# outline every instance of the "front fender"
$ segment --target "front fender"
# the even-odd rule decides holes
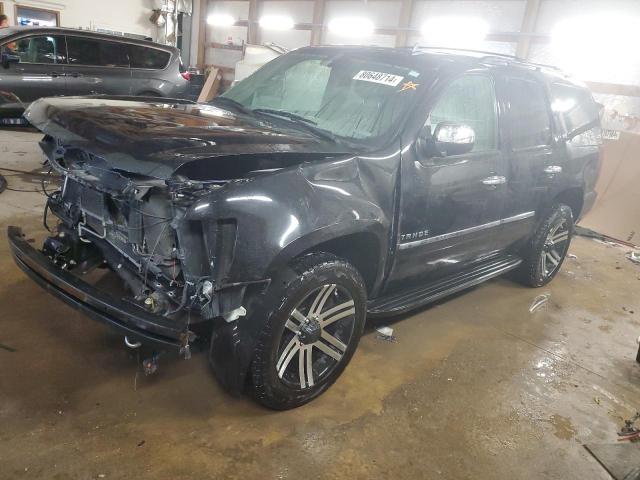
[[[272,279],[271,286],[265,290],[247,291],[242,302],[248,315],[228,323],[220,319],[216,320],[211,341],[210,362],[218,379],[233,393],[241,392],[257,341],[270,315],[269,308],[276,304],[277,289],[273,285],[289,281],[297,275],[291,267],[291,260],[311,249],[328,241],[351,235],[365,233],[374,237],[379,247],[378,252],[385,258],[394,215],[394,194],[397,183],[399,151],[394,155],[387,154],[362,160],[356,157],[294,167],[243,182],[233,182],[192,205],[187,213],[187,219],[205,222],[232,222],[236,229],[233,255],[225,281],[229,283]],[[376,284],[383,278],[384,262],[379,263]]]
[[[187,212],[187,220],[212,221],[233,221],[236,226],[234,253],[228,269],[226,283],[262,280],[294,257],[320,243],[349,234],[365,232],[374,235],[383,252],[387,250],[388,234],[393,218],[393,195],[396,171],[387,168],[374,171],[354,157],[316,165],[297,166],[242,182],[233,182],[192,205]]]

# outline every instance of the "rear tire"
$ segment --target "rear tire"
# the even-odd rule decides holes
[[[557,274],[561,267],[569,248],[574,229],[574,222],[571,208],[564,204],[559,203],[553,205],[548,211],[523,253],[524,260],[518,271],[519,280],[524,284],[533,287],[541,287],[550,282]]]
[[[290,280],[274,279],[270,288],[276,289],[262,305],[268,318],[259,338],[250,370],[251,388],[257,401],[268,408],[283,410],[299,407],[320,395],[332,385],[346,367],[355,351],[364,327],[366,312],[366,289],[360,274],[351,264],[335,256],[323,253],[315,253],[304,256],[292,266],[296,275]]]

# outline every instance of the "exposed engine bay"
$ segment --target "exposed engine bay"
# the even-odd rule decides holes
[[[233,245],[235,233],[234,222],[196,222],[185,219],[187,208],[199,197],[221,187],[225,182],[198,182],[177,178],[162,180],[109,169],[101,164],[101,159],[82,149],[59,145],[52,137],[46,136],[41,143],[52,169],[63,176],[62,189],[49,195],[45,211],[45,225],[54,234],[44,242],[43,252],[60,268],[84,275],[96,267],[108,267],[120,277],[131,293],[130,300],[151,313],[177,319],[187,314],[191,324],[230,313],[236,316],[242,313],[232,297],[239,295],[217,296],[224,274],[224,262],[216,263],[216,259],[226,255],[226,243]],[[49,228],[50,212],[61,221],[53,228]]]

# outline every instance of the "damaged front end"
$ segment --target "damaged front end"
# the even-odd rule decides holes
[[[194,221],[186,218],[187,209],[201,196],[210,194],[224,185],[224,181],[195,182],[179,177],[160,179],[109,168],[101,158],[83,149],[61,144],[49,135],[40,142],[52,168],[63,177],[62,189],[49,195],[45,209],[45,225],[51,224],[51,213],[59,220],[39,252],[29,245],[17,227],[10,227],[9,238],[13,253],[19,266],[45,288],[86,313],[119,329],[133,342],[141,341],[176,347],[186,356],[195,337],[193,325],[218,317],[231,321],[245,314],[241,304],[247,284],[224,285],[224,277],[234,250],[236,229],[234,220],[216,220]],[[101,291],[82,279],[96,268],[107,268],[117,274],[127,289],[120,297]]]

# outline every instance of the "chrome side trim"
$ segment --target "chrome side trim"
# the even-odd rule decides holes
[[[444,234],[420,240],[399,244],[399,249],[402,250],[413,248],[424,245],[433,243],[444,240],[458,237],[486,229],[526,219],[535,216],[535,211],[530,211],[510,217],[465,229]]]

